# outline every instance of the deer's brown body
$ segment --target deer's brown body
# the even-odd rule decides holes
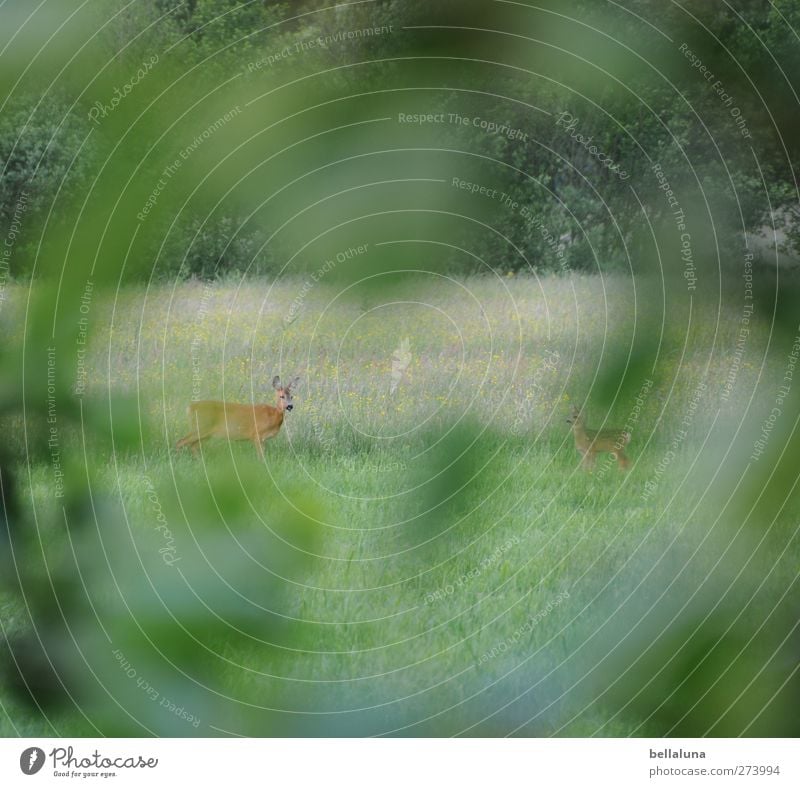
[[[190,403],[188,413],[192,431],[176,443],[176,448],[189,447],[196,452],[198,445],[210,437],[232,441],[248,440],[253,442],[259,455],[263,459],[263,442],[278,434],[283,423],[286,412],[293,410],[291,389],[297,382],[297,378],[287,385],[282,387],[279,377],[274,377],[273,382],[277,397],[277,406],[266,404],[241,404],[219,401],[201,401]]]
[[[582,457],[582,466],[586,469],[591,469],[595,463],[596,455],[600,453],[610,453],[617,462],[620,469],[624,470],[628,468],[630,463],[623,449],[630,442],[631,436],[629,432],[615,429],[597,430],[587,429],[583,417],[577,408],[573,408],[571,417],[567,420],[572,426],[576,450]]]

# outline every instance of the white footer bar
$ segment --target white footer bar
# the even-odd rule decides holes
[[[428,785],[486,786],[492,784],[626,786],[694,784],[729,785],[800,785],[800,746],[796,740],[744,739],[671,740],[657,739],[139,739],[0,739],[0,785],[93,782],[157,785],[220,783],[224,785],[270,784],[358,787],[424,787]]]

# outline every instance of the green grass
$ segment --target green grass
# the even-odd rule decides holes
[[[737,332],[736,320],[696,321],[687,348],[674,323],[647,362],[652,386],[635,421],[627,475],[601,461],[593,474],[581,472],[565,418],[573,402],[586,407],[590,426],[630,421],[642,375],[617,390],[605,380],[639,343],[627,279],[571,278],[479,280],[398,286],[387,301],[417,301],[425,305],[383,306],[368,293],[345,300],[326,282],[309,289],[294,321],[286,321],[304,281],[265,282],[130,289],[93,304],[88,383],[82,405],[86,430],[65,429],[62,437],[70,481],[80,477],[86,460],[94,496],[89,539],[101,543],[106,573],[76,553],[87,570],[87,592],[109,627],[163,695],[174,694],[201,719],[199,734],[482,734],[589,735],[668,734],[680,718],[658,710],[667,693],[637,672],[654,654],[666,662],[671,640],[657,641],[675,620],[689,627],[676,635],[681,646],[732,603],[758,618],[797,577],[796,504],[791,500],[774,521],[745,520],[745,485],[739,483],[748,448],[769,409],[770,393],[755,382],[778,379],[785,360],[777,350],[758,368],[768,334],[755,332],[737,379],[738,397],[720,398]],[[304,378],[282,433],[267,443],[263,466],[251,444],[207,443],[200,458],[171,448],[187,427],[185,409],[191,397],[273,401],[269,381],[275,373]],[[113,644],[86,634],[97,675],[146,730],[179,735],[194,733],[182,719],[152,710],[108,657]],[[63,549],[63,526],[46,455],[16,465],[37,511],[45,552]],[[191,630],[202,669],[199,685],[181,683],[167,657],[175,624],[166,609]],[[37,714],[3,691],[0,735],[33,735],[53,731]],[[68,706],[50,716],[60,734],[106,729],[103,712],[89,701],[81,706],[92,723]],[[162,510],[182,573],[204,606],[178,588],[175,569],[159,558],[167,537],[155,529]],[[24,630],[25,615],[15,593],[1,596],[5,634]],[[689,424],[681,424],[698,383],[705,378],[709,390]],[[24,293],[21,287],[2,316],[14,335]],[[177,666],[191,671],[193,659],[175,645]],[[11,418],[11,443],[21,448],[20,419]],[[136,618],[151,635],[139,643]],[[668,467],[663,459],[684,428]],[[67,368],[73,347],[58,351]],[[162,607],[146,595],[153,583]],[[679,699],[687,686],[671,678]],[[743,393],[756,395],[747,411]]]

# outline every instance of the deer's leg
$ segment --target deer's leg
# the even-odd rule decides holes
[[[256,434],[252,439],[257,451],[259,457],[262,462],[265,458],[262,439],[260,435]]]
[[[189,434],[178,441],[175,447],[177,451],[185,447],[192,447],[195,451],[194,446],[199,440],[196,434]]]
[[[204,438],[195,434],[189,435],[181,439],[176,445],[176,449],[180,449],[184,447],[190,448],[194,456],[197,456],[199,448]]]
[[[630,464],[629,460],[623,451],[617,451],[616,457],[620,470],[627,470]]]

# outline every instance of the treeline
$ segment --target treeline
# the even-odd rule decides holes
[[[464,156],[463,175],[499,195],[481,202],[482,225],[470,236],[470,249],[496,269],[579,270],[629,266],[681,242],[674,230],[676,205],[691,221],[695,253],[738,259],[745,248],[745,235],[778,220],[793,251],[800,251],[800,228],[795,170],[800,160],[797,128],[800,54],[794,31],[800,29],[800,6],[792,0],[743,0],[729,4],[688,3],[682,8],[652,0],[629,0],[613,5],[583,1],[538,3],[535,9],[473,0],[392,0],[331,8],[324,4],[190,0],[177,6],[170,0],[101,0],[82,12],[73,40],[84,45],[36,59],[19,57],[0,82],[0,221],[8,228],[24,202],[26,217],[15,243],[11,276],[29,275],[47,234],[66,237],[94,203],[130,201],[130,216],[153,203],[135,241],[139,266],[129,266],[131,274],[218,276],[230,271],[277,272],[293,249],[275,234],[285,217],[267,205],[253,217],[252,200],[234,190],[221,156],[260,132],[258,114],[242,112],[241,128],[216,130],[192,160],[193,171],[205,166],[212,179],[156,191],[150,184],[169,181],[169,162],[180,164],[185,142],[221,118],[226,105],[214,97],[275,95],[263,104],[263,126],[327,103],[330,123],[347,124],[336,97],[367,93],[375,106],[392,117],[409,108],[443,117],[424,129],[430,146]],[[133,224],[117,219],[112,237],[129,238]],[[96,254],[121,255],[127,246],[121,243]],[[308,134],[324,130],[317,117]],[[274,167],[276,180],[290,175]]]

